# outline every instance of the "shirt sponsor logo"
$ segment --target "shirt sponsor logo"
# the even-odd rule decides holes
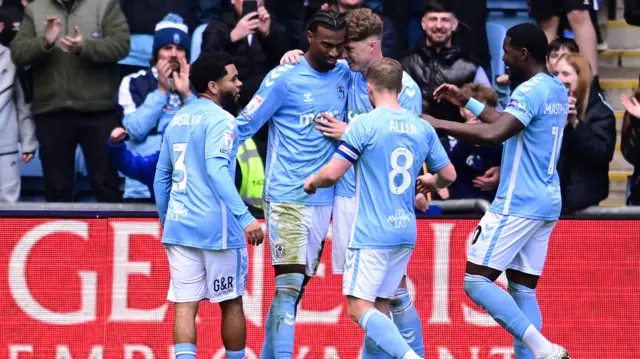
[[[394,215],[390,215],[387,219],[387,223],[392,224],[393,224],[395,229],[403,228],[407,227],[408,223],[411,221],[412,217],[403,210],[405,209],[400,209],[396,210]]]

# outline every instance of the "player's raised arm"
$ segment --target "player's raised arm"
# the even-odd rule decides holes
[[[236,122],[238,126],[238,145],[242,145],[247,139],[252,137],[267,121],[269,121],[281,106],[286,95],[287,90],[286,81],[283,81],[284,74],[294,66],[291,65],[284,65],[275,68],[265,77],[259,89],[237,118]]]
[[[171,180],[172,166],[169,150],[163,138],[163,143],[162,143],[159,157],[156,169],[153,188],[159,217],[162,225],[164,225],[164,221],[167,213],[172,179]]]
[[[484,123],[476,124],[462,124],[456,122],[436,119],[431,116],[424,114],[421,117],[430,123],[436,130],[444,132],[457,138],[479,144],[499,144],[523,130],[530,120],[533,115],[527,112],[524,103],[514,102],[514,98],[521,97],[526,102],[525,96],[518,96],[517,90],[513,95],[509,105],[504,112],[498,113],[495,109],[485,105],[476,100],[465,95],[460,89],[453,85],[447,84],[443,84],[434,92],[434,96],[439,100],[447,100],[456,105],[468,109],[477,116]],[[512,108],[512,103],[518,105],[518,112],[523,112],[523,116],[515,117],[513,111],[508,111]]]

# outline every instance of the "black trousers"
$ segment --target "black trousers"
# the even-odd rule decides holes
[[[36,130],[39,143],[39,154],[42,165],[45,189],[45,198],[47,202],[71,202],[73,198],[73,185],[75,173],[75,154],[78,143],[81,147],[86,161],[86,166],[91,186],[97,202],[122,202],[122,195],[119,189],[119,180],[116,168],[109,158],[107,147],[107,140],[113,128],[117,126],[120,116],[114,111],[92,112],[62,111],[36,115]]]

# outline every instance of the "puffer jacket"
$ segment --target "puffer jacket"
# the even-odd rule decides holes
[[[423,46],[418,47],[409,51],[402,60],[403,69],[416,81],[422,91],[423,107],[423,112],[440,119],[456,121],[462,121],[458,107],[446,101],[438,102],[433,98],[433,93],[436,88],[445,83],[453,84],[460,87],[468,83],[473,83],[478,71],[478,65],[470,59],[456,46],[443,48],[438,53],[432,47],[428,46],[422,41]]]

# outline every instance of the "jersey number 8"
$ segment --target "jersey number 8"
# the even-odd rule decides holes
[[[391,162],[392,170],[389,174],[389,185],[392,193],[398,195],[403,194],[412,184],[411,176],[408,171],[411,167],[413,163],[413,154],[407,148],[399,147],[394,150],[391,154]],[[395,179],[398,175],[402,175],[402,181],[399,186],[396,186]],[[404,163],[400,166],[399,161],[400,156],[405,158]]]

